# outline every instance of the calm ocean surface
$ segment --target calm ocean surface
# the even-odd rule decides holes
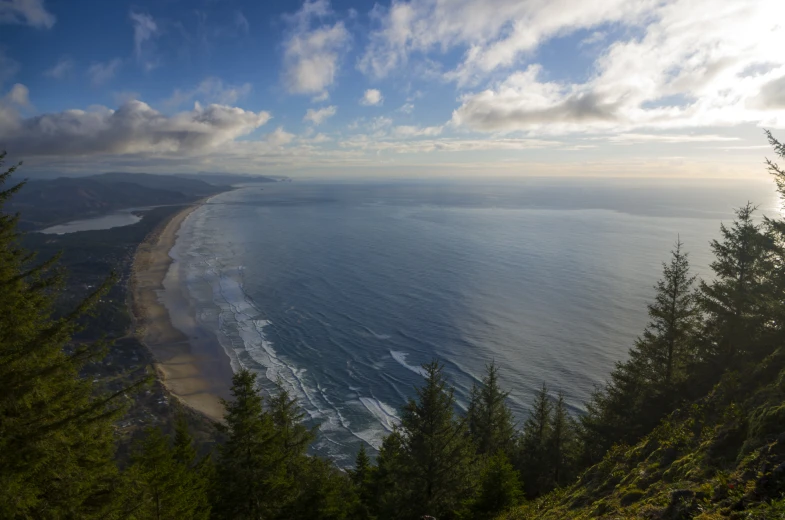
[[[248,187],[216,196],[186,219],[172,253],[199,324],[214,332],[236,368],[242,366],[258,372],[267,389],[278,377],[300,400],[310,419],[322,423],[317,451],[348,464],[362,441],[375,447],[396,422],[399,408],[421,380],[419,365],[436,357],[443,362],[460,404],[465,405],[471,384],[481,378],[485,365],[495,359],[519,421],[524,419],[533,393],[545,382],[553,392],[563,391],[575,412],[633,343],[647,321],[645,304],[678,235],[689,251],[695,274],[709,277],[709,240],[718,236],[720,222],[732,219],[732,209],[751,200],[767,215],[776,211],[777,201],[772,182],[687,182],[554,179],[529,179],[515,182],[331,183],[297,182]]]

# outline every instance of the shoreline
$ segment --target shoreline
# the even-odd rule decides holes
[[[192,212],[208,201],[209,197],[193,203],[174,214],[147,237],[138,247],[133,258],[130,291],[134,334],[153,355],[156,374],[168,391],[184,405],[216,421],[222,421],[225,410],[219,399],[228,398],[233,373],[229,358],[215,337],[199,328],[189,308],[188,301],[178,283],[179,274],[170,268],[175,261],[169,253],[175,245],[182,224]]]

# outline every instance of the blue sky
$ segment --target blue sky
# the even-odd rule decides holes
[[[220,0],[93,1],[77,0],[0,0],[0,145],[15,159],[24,159],[29,171],[80,173],[114,170],[161,172],[218,171],[312,176],[559,175],[630,175],[719,176],[760,175],[760,162],[767,151],[761,128],[785,129],[785,23],[785,1],[769,0],[406,0],[378,3],[318,0],[295,2]]]

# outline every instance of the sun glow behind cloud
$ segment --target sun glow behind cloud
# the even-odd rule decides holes
[[[308,0],[289,12],[270,9],[254,18],[248,6],[221,7],[207,1],[197,12],[196,26],[187,25],[193,14],[171,4],[165,12],[158,4],[114,5],[127,24],[124,35],[102,53],[80,54],[76,48],[53,49],[47,67],[31,71],[15,40],[0,45],[0,145],[37,168],[87,171],[121,168],[154,171],[214,170],[322,174],[452,174],[547,175],[568,173],[613,174],[733,175],[754,171],[760,160],[763,128],[785,128],[785,3],[778,0],[604,0],[599,2],[527,0],[404,0],[338,11],[328,0]],[[66,20],[43,0],[0,3],[0,23],[11,24],[32,40]],[[86,86],[66,96],[60,86],[82,81]],[[211,61],[207,68],[188,65],[195,55]],[[84,91],[107,101],[84,103]],[[275,130],[262,128],[274,118]],[[242,52],[224,50],[230,43]],[[261,56],[265,66],[253,69]]]

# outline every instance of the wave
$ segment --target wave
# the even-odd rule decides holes
[[[424,377],[426,376],[426,371],[421,367],[408,364],[406,361],[408,354],[404,352],[389,350],[390,353],[394,360],[406,368]]]

